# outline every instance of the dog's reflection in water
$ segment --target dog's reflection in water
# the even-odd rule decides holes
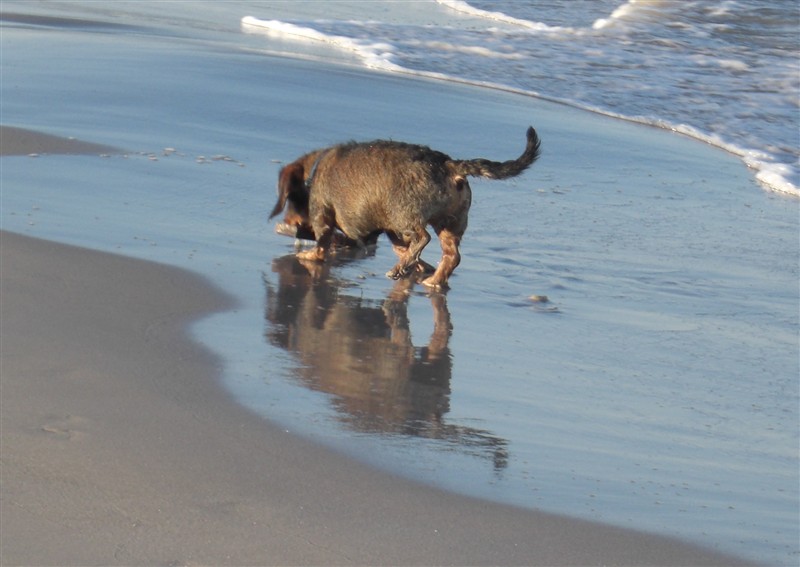
[[[276,277],[265,276],[266,298],[266,337],[269,342],[284,349],[296,357],[299,363],[292,374],[306,387],[329,394],[340,419],[352,429],[371,433],[408,435],[438,440],[463,452],[490,459],[497,470],[507,466],[507,442],[487,431],[446,422],[451,393],[452,359],[449,346],[452,327],[445,296],[437,293],[430,297],[434,328],[427,345],[418,348],[412,344],[408,313],[409,290],[414,285],[411,279],[398,280],[384,301],[367,300],[347,293],[353,284],[336,279],[330,272],[336,269],[336,263],[302,263],[293,255],[276,259],[271,268]]]

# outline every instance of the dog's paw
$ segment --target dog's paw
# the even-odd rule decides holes
[[[431,276],[421,281],[421,284],[435,291],[442,291],[448,287],[446,282],[442,282],[435,278],[436,277]]]
[[[322,251],[317,247],[307,250],[296,253],[296,257],[301,260],[320,262],[324,261],[325,257],[324,251]]]
[[[417,261],[409,265],[399,264],[386,273],[386,275],[388,278],[396,280],[410,276],[417,268]]]
[[[290,225],[284,222],[275,224],[275,232],[280,235],[287,236],[295,238],[297,235],[298,227],[294,225]]]

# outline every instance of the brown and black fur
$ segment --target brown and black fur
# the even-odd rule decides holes
[[[299,253],[300,259],[323,261],[338,229],[349,239],[357,243],[366,243],[383,233],[387,234],[400,260],[386,275],[394,279],[406,276],[421,266],[420,254],[431,238],[426,228],[429,224],[439,237],[443,255],[435,272],[422,283],[433,288],[443,287],[460,261],[459,244],[466,230],[472,191],[465,177],[472,176],[501,179],[518,176],[539,157],[540,141],[532,126],[527,132],[527,145],[521,156],[514,160],[496,162],[484,159],[454,160],[445,154],[424,146],[381,140],[364,143],[346,143],[308,153],[282,169],[279,176],[278,199],[270,217],[287,208],[285,222],[314,237],[318,243],[313,249]]]

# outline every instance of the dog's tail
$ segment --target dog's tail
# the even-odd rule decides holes
[[[483,177],[494,179],[505,179],[519,175],[529,167],[540,156],[540,140],[534,128],[530,126],[527,131],[527,145],[522,155],[516,159],[503,162],[496,162],[485,159],[459,160],[452,160],[450,163],[456,175],[466,176]]]

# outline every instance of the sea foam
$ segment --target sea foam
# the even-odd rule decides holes
[[[336,49],[355,54],[366,67],[388,71],[402,71],[403,69],[392,62],[394,47],[388,43],[359,41],[348,37],[327,34],[320,32],[313,28],[276,20],[261,20],[251,16],[243,17],[241,21],[243,31],[251,33],[263,33],[275,38],[326,44]]]
[[[540,31],[550,31],[554,32],[563,31],[567,29],[559,26],[551,26],[541,22],[537,22],[513,17],[501,12],[484,10],[477,8],[462,0],[435,0],[440,4],[452,10],[471,16],[492,20],[503,23]]]

